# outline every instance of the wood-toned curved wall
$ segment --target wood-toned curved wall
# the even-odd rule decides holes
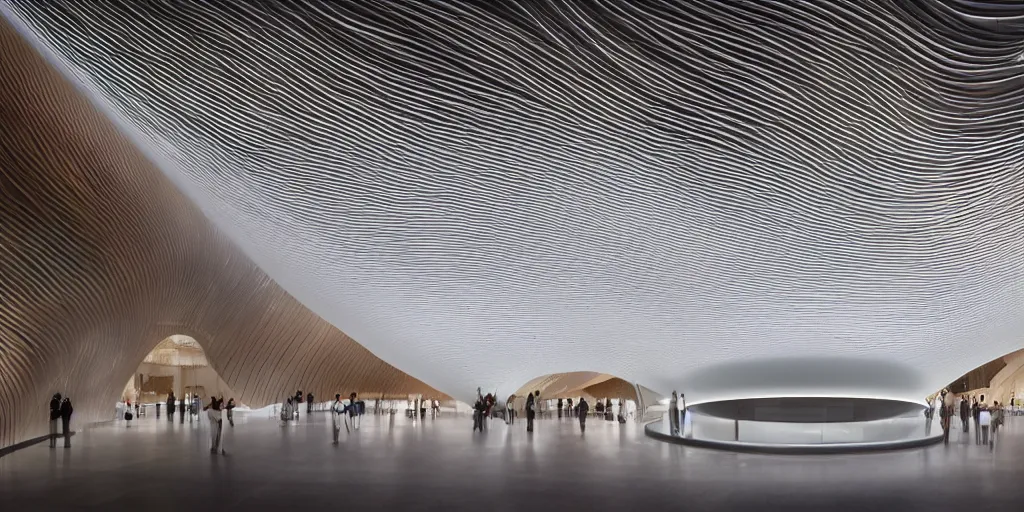
[[[69,82],[48,64],[6,21],[0,19],[0,194],[0,447],[45,433],[49,395],[58,390],[73,398],[77,424],[110,418],[123,385],[154,345],[171,334],[191,335],[203,346],[214,368],[246,404],[257,406],[277,401],[298,389],[325,396],[357,390],[365,394],[414,392],[445,398],[442,394],[384,362],[292,298],[211,226],[199,211]]]

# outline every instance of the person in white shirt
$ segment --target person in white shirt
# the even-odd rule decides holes
[[[348,427],[344,417],[345,410],[345,406],[340,398],[340,394],[336,394],[335,400],[331,408],[333,435],[333,444],[339,444],[339,439],[341,424],[345,423],[347,429]]]
[[[210,453],[215,454],[219,451],[224,454],[227,452],[221,446],[222,425],[221,400],[215,397],[211,397],[211,402],[202,409],[206,411],[210,426],[211,446]]]

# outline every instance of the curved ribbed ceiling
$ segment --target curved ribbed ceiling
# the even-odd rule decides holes
[[[387,361],[448,393],[470,397],[476,387],[511,389],[537,375],[584,369],[617,375],[659,390],[684,389],[691,400],[789,394],[886,395],[917,399],[977,365],[1024,346],[1024,5],[1011,2],[566,2],[95,2],[10,0],[6,4],[163,164],[163,170],[276,281],[308,306]],[[730,390],[728,378],[704,388],[692,372],[727,362],[783,361],[800,355],[799,364]],[[842,359],[853,375],[883,359],[904,375],[898,379],[831,379],[828,372],[791,380],[817,358]]]

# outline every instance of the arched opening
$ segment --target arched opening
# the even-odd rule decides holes
[[[213,368],[210,364],[200,344],[193,337],[177,334],[163,339],[147,354],[126,383],[120,399],[121,403],[128,401],[137,407],[138,416],[159,415],[167,410],[167,405],[173,394],[176,408],[192,401],[196,397],[222,396],[226,398],[234,397],[233,391]]]
[[[658,406],[662,397],[648,388],[609,374],[598,372],[578,371],[542,375],[526,383],[509,396],[506,402],[517,415],[524,415],[528,394],[539,392],[541,400],[537,404],[537,418],[576,417],[581,397],[588,403],[590,416],[610,421],[639,422],[645,420],[645,413],[653,406]]]

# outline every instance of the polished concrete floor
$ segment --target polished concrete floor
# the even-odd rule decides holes
[[[228,456],[209,454],[206,425],[143,418],[127,430],[121,422],[86,430],[74,437],[72,449],[51,449],[43,443],[0,458],[0,509],[7,510],[241,510],[264,510],[272,506],[341,510],[882,510],[1013,510],[1024,510],[1024,417],[1010,418],[994,450],[973,444],[973,435],[958,443],[904,451],[838,456],[782,456],[730,453],[666,444],[644,437],[639,427],[592,420],[584,437],[574,421],[541,420],[531,437],[518,422],[512,431],[496,420],[486,434],[472,433],[469,418],[443,418],[415,424],[400,417],[393,424],[382,418],[366,417],[360,432],[342,436],[338,447],[331,444],[328,417],[317,414],[284,428],[266,416],[237,420]]]

